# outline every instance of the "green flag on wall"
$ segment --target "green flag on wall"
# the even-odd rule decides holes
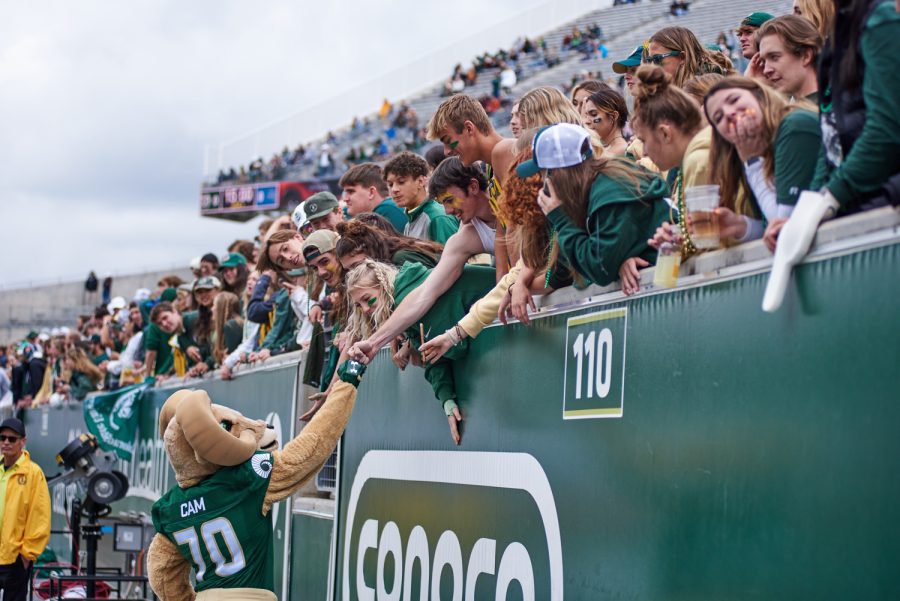
[[[134,449],[135,436],[139,419],[139,401],[145,390],[151,387],[153,383],[143,383],[120,389],[109,393],[90,396],[84,401],[84,417],[88,430],[97,437],[101,448],[108,451],[114,451],[121,459],[131,460]]]

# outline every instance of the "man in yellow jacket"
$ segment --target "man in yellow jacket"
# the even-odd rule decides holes
[[[0,453],[4,459],[0,471],[0,552],[0,588],[3,592],[3,601],[25,601],[28,593],[32,564],[48,543],[50,534],[50,499],[48,486],[42,469],[31,460],[28,452],[24,450],[26,441],[24,423],[11,417],[0,424]]]

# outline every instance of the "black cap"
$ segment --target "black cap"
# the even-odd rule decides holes
[[[24,438],[26,436],[25,427],[22,421],[16,418],[9,418],[0,423],[0,430],[6,429],[10,429],[14,431]]]

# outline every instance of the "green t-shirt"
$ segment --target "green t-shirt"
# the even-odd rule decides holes
[[[184,558],[192,565],[196,579],[195,591],[219,588],[254,588],[274,591],[274,562],[272,514],[262,515],[262,507],[273,465],[272,453],[258,451],[248,461],[236,466],[223,468],[197,485],[184,489],[175,486],[152,506],[153,527],[176,545]]]
[[[155,324],[150,323],[144,331],[143,342],[145,351],[156,351],[155,375],[167,374],[173,371],[173,363],[172,350],[169,344],[169,340],[171,335],[164,332]]]
[[[777,203],[787,205],[796,205],[800,192],[808,189],[815,173],[819,147],[821,146],[821,135],[818,117],[808,110],[796,109],[786,115],[779,126],[776,134],[774,151],[775,173],[774,173]]]

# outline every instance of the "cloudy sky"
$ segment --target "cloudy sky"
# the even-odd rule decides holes
[[[418,2],[414,0],[301,2],[167,1],[7,3],[0,24],[0,115],[4,143],[0,145],[0,235],[5,251],[0,262],[0,284],[53,279],[82,279],[92,268],[101,275],[175,266],[209,250],[221,251],[234,238],[251,236],[254,226],[198,217],[198,201],[204,144],[229,139],[350,89],[362,80],[406,64],[428,52],[456,43],[489,26],[507,19],[541,0]],[[484,49],[510,43],[485,36]],[[442,71],[429,77],[436,82],[448,75]]]

